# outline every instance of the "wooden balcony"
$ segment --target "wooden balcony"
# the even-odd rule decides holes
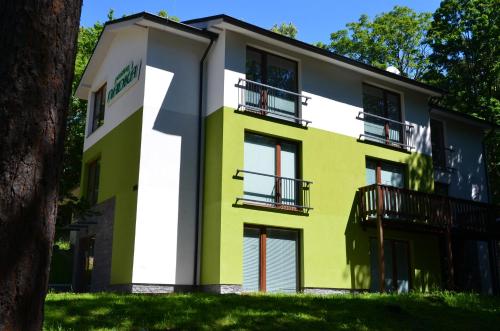
[[[448,228],[452,231],[469,235],[486,236],[500,236],[500,222],[498,208],[494,205],[478,202],[454,198],[388,186],[374,184],[359,189],[359,212],[362,223],[376,223],[379,214],[384,227],[391,227],[428,232],[445,232]]]
[[[489,204],[454,198],[383,185],[376,184],[359,188],[359,214],[362,225],[376,225],[378,248],[379,282],[380,292],[385,292],[384,228],[395,228],[406,231],[415,231],[432,233],[444,237],[447,275],[447,288],[451,290],[455,289],[452,241],[454,236],[460,236],[475,239],[500,239],[500,215],[498,207]]]

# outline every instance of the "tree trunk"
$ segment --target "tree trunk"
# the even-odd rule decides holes
[[[57,190],[63,149],[63,140],[73,72],[77,38],[82,0],[69,1],[59,0],[5,0],[0,3],[0,218],[0,330],[40,330],[43,322],[43,306],[47,288],[57,205]]]

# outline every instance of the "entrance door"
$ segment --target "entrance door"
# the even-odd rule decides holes
[[[395,240],[384,240],[385,282],[385,289],[390,292],[395,291],[399,293],[407,293],[410,289],[410,274],[409,253],[408,242]],[[378,246],[376,238],[370,238],[370,245],[371,269],[371,291],[379,291],[379,276],[378,253]]]
[[[244,231],[243,246],[243,291],[249,292],[256,291],[281,292],[296,293],[298,286],[298,231],[283,229],[245,227]]]

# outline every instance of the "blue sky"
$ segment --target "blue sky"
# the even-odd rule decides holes
[[[81,18],[81,25],[88,26],[97,21],[105,22],[107,13],[110,8],[115,9],[115,17],[120,17],[124,14],[132,14],[137,12],[146,11],[156,14],[159,10],[164,9],[171,15],[177,16],[184,20],[223,13],[265,28],[270,28],[273,24],[283,22],[293,22],[297,27],[299,32],[297,38],[306,42],[327,41],[331,32],[344,28],[345,24],[357,20],[361,14],[365,13],[372,17],[377,14],[389,10],[395,5],[403,5],[412,8],[418,12],[427,11],[432,12],[439,7],[440,0],[319,0],[298,1],[292,0],[204,0],[113,0],[84,0]]]

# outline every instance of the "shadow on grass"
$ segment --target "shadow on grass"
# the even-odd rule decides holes
[[[202,294],[148,296],[143,295],[93,294],[49,294],[46,303],[45,330],[113,329],[154,330],[334,330],[342,329],[355,330],[476,330],[497,330],[500,323],[500,299],[467,294],[405,295],[361,295],[327,296],[323,297],[300,295],[291,296],[279,295],[226,295],[222,296]]]

